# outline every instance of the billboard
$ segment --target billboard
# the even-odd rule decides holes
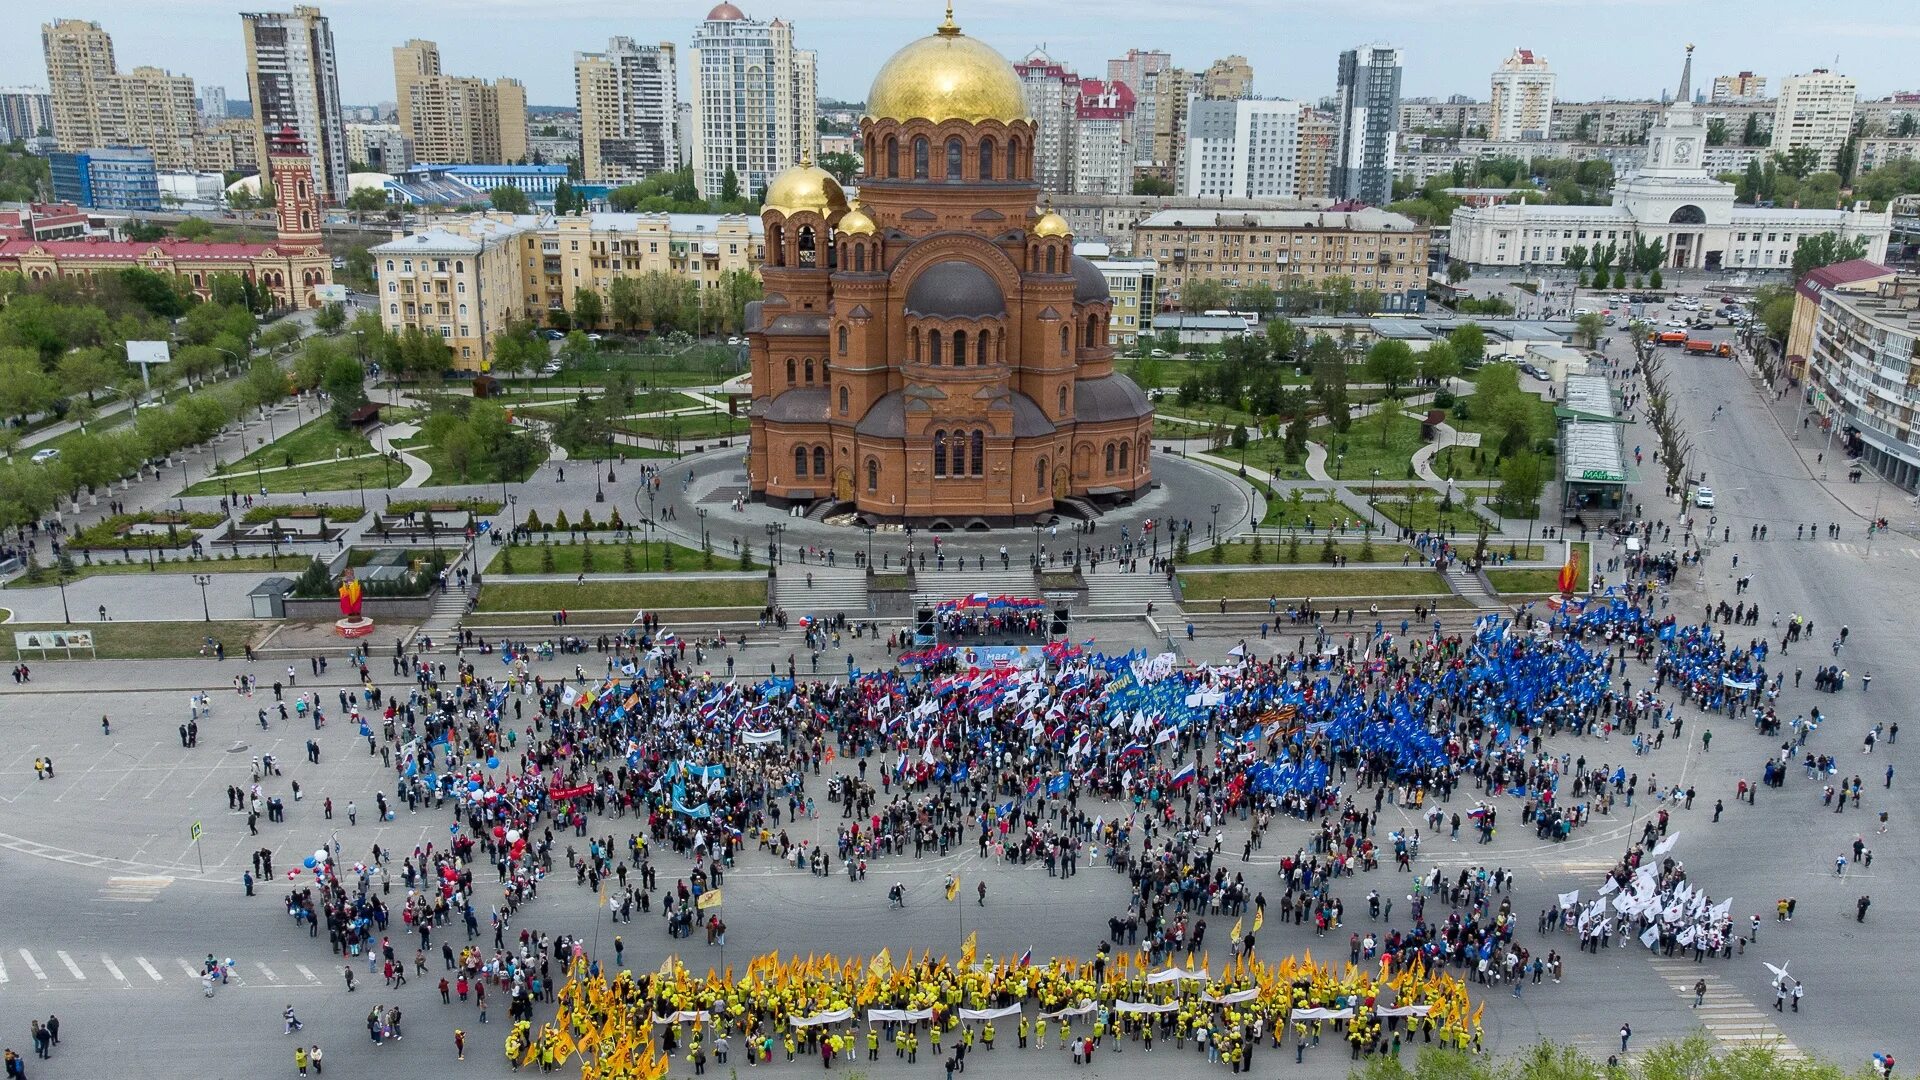
[[[324,303],[346,303],[349,298],[349,291],[345,285],[320,285],[315,287],[315,296]]]
[[[166,341],[150,341],[128,340],[126,344],[128,362],[139,364],[163,364],[170,362],[170,343]]]

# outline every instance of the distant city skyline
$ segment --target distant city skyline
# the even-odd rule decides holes
[[[1863,0],[1839,20],[1783,0],[1710,0],[1679,9],[1653,0],[1453,0],[1440,5],[1402,0],[1351,0],[1333,20],[1302,0],[1205,1],[1174,6],[1135,0],[1108,5],[1097,19],[1035,20],[1032,8],[1009,0],[960,0],[956,21],[1014,61],[1037,46],[1085,77],[1103,77],[1107,60],[1134,48],[1168,50],[1178,65],[1195,71],[1228,54],[1245,54],[1253,68],[1256,95],[1314,102],[1332,94],[1340,51],[1373,42],[1397,46],[1405,56],[1404,97],[1488,96],[1490,75],[1514,48],[1529,48],[1552,59],[1559,101],[1650,98],[1673,89],[1684,45],[1696,44],[1696,87],[1745,69],[1768,77],[1770,90],[1785,76],[1825,66],[1855,78],[1863,100],[1920,87],[1893,42],[1920,40],[1920,9],[1894,0]],[[437,41],[451,69],[489,79],[505,76],[524,81],[531,106],[572,106],[573,52],[597,48],[613,35],[688,44],[713,0],[666,0],[642,20],[628,4],[591,0],[555,7],[544,0],[423,0],[399,9],[367,0],[321,0],[337,40],[342,100],[357,106],[394,100],[392,48],[415,36]],[[245,97],[246,71],[239,6],[219,0],[177,0],[160,8],[117,0],[93,0],[32,10],[15,7],[0,25],[0,69],[12,83],[45,84],[39,26],[58,17],[99,21],[111,35],[122,69],[153,64]],[[819,52],[819,93],[826,98],[859,101],[877,69],[876,44],[901,43],[928,32],[941,16],[941,5],[855,0],[749,0],[741,5],[750,17],[797,23],[797,45]],[[1250,7],[1254,24],[1271,19],[1271,33],[1248,33]],[[252,9],[291,10],[290,2],[245,5]]]

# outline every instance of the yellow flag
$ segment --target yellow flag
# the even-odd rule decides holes
[[[956,899],[960,885],[960,879],[956,876],[950,876],[947,884],[946,893],[946,898],[950,903]]]
[[[891,972],[892,964],[889,948],[884,947],[881,951],[873,956],[869,968],[869,977],[877,979],[884,977]]]
[[[1264,919],[1264,908],[1257,908],[1255,914],[1252,926],[1252,930],[1256,933],[1260,931],[1263,925]]]
[[[696,907],[700,910],[708,910],[721,907],[723,902],[721,888],[713,888],[702,893],[696,903]]]
[[[1243,917],[1237,919],[1230,932],[1230,940],[1238,942],[1242,935],[1242,929]]]
[[[971,968],[977,952],[977,931],[970,933],[963,946],[960,961],[961,968]]]

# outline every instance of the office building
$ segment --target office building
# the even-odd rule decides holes
[[[1744,103],[1756,102],[1766,97],[1767,78],[1748,71],[1742,71],[1735,75],[1724,75],[1713,78],[1710,99],[1710,104]]]
[[[1076,132],[1081,79],[1038,48],[1013,65],[1022,86],[1029,113],[1035,125],[1035,178],[1043,191],[1060,193],[1073,191],[1073,174],[1077,163]]]
[[[1231,55],[1217,60],[1199,77],[1196,89],[1201,97],[1212,100],[1230,100],[1251,96],[1252,90],[1253,72],[1245,56]]]
[[[528,156],[525,88],[516,80],[504,78],[492,83],[478,78],[444,75],[436,43],[415,38],[393,50],[398,128],[411,141],[416,159],[439,164],[507,164],[520,162]]]
[[[1370,45],[1342,52],[1337,69],[1335,145],[1331,173],[1331,193],[1337,198],[1381,205],[1390,202],[1398,135],[1398,108],[1402,71],[1401,50],[1389,46]]]
[[[8,139],[29,139],[53,133],[53,120],[51,96],[47,91],[34,87],[0,87],[0,131]]]
[[[1852,131],[1857,97],[1855,81],[1850,77],[1835,74],[1826,69],[1816,69],[1808,74],[1789,76],[1782,80],[1776,104],[1770,146],[1776,154],[1787,154],[1800,147],[1810,148],[1815,153],[1818,169],[1835,170],[1840,150]]]
[[[676,121],[680,109],[675,47],[670,41],[643,47],[627,37],[614,37],[604,52],[574,54],[576,98],[580,127],[580,155],[584,177],[591,182],[620,185],[679,167],[682,147]]]
[[[1348,280],[1356,292],[1378,294],[1381,311],[1424,311],[1429,230],[1406,217],[1373,208],[1337,209],[1237,211],[1202,209],[1163,210],[1137,225],[1134,254],[1157,262],[1158,310],[1178,309],[1182,287],[1190,281],[1213,280],[1237,288],[1262,283],[1278,290],[1292,286],[1321,287],[1337,277]]]
[[[736,5],[722,0],[696,29],[690,58],[693,92],[692,161],[695,184],[703,198],[718,198],[731,171],[745,197],[762,194],[773,176],[813,153],[817,135],[816,54],[796,47],[794,25],[777,18],[769,23],[749,19]]]
[[[90,209],[118,211],[158,211],[162,206],[154,154],[145,147],[100,147],[77,153],[62,151],[50,155],[49,162],[54,198]]]
[[[1076,106],[1075,155],[1072,191],[1083,194],[1123,194],[1131,192],[1133,157],[1130,136],[1136,101],[1133,90],[1125,83],[1084,79]]]
[[[1296,101],[1241,98],[1232,100],[1196,100],[1189,106],[1188,135],[1180,194],[1188,198],[1295,198],[1301,194],[1297,179],[1302,104]]]
[[[1176,195],[1089,195],[1068,194],[1051,197],[1052,210],[1066,221],[1071,234],[1080,242],[1105,243],[1117,256],[1136,253],[1135,231],[1138,224],[1160,211],[1187,209],[1252,211],[1318,209],[1332,205],[1329,199],[1239,199],[1219,197],[1192,198]]]
[[[258,160],[265,160],[268,140],[290,129],[308,150],[314,173],[315,187],[323,204],[340,202],[347,194],[347,158],[334,43],[328,19],[314,6],[296,6],[290,13],[245,13],[241,15]]]
[[[67,19],[43,25],[42,38],[49,79],[52,132],[61,151],[80,152],[97,147],[142,147],[151,151],[158,167],[191,168],[195,158],[194,141],[199,119],[193,80],[145,65],[123,74],[117,70],[111,37],[98,23]]]
[[[1552,128],[1555,76],[1544,59],[1526,49],[1516,49],[1492,75],[1489,111],[1488,137],[1497,140],[1542,140],[1548,138]]]

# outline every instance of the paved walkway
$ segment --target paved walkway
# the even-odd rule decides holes
[[[369,440],[379,456],[392,453],[409,468],[408,476],[397,486],[401,488],[416,488],[424,486],[431,475],[432,469],[429,464],[409,451],[394,444],[396,440],[409,440],[419,432],[418,425],[408,422],[394,424],[382,424],[369,433]]]

